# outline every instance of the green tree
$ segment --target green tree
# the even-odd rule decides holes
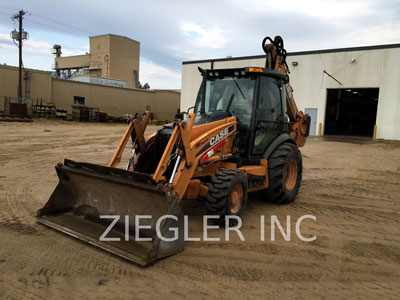
[[[150,89],[150,85],[147,83],[146,82],[143,86],[140,82],[139,80],[138,85],[138,87],[136,88],[141,89]]]

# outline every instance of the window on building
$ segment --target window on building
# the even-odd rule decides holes
[[[77,105],[83,105],[81,106],[85,105],[85,97],[83,96],[74,96],[74,104]]]

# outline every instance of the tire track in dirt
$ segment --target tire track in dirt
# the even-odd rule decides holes
[[[374,259],[381,260],[393,263],[400,263],[400,247],[385,245],[378,243],[374,242],[370,243],[363,243],[356,241],[350,241],[343,247],[343,251],[353,256],[364,258]]]
[[[94,162],[106,163],[125,127],[92,126],[88,124],[54,124],[53,136],[49,136],[35,149],[32,143],[37,144],[47,123],[43,125],[33,123],[28,129],[39,131],[36,136],[24,144],[27,129],[23,126],[11,131],[9,136],[18,136],[5,147],[0,145],[1,170],[0,187],[0,237],[6,247],[0,247],[0,258],[5,260],[0,266],[0,298],[31,299],[84,298],[131,298],[136,295],[151,298],[169,294],[177,298],[187,298],[188,293],[197,298],[304,298],[396,298],[399,292],[400,238],[396,233],[399,226],[398,201],[398,189],[399,173],[392,167],[400,158],[395,146],[386,149],[381,145],[366,145],[364,154],[359,154],[359,145],[324,143],[310,140],[304,150],[305,177],[297,201],[287,206],[278,206],[265,203],[255,195],[251,195],[244,218],[243,231],[247,242],[216,243],[206,242],[188,243],[186,250],[175,256],[162,260],[147,268],[142,268],[91,246],[35,223],[35,211],[44,205],[58,181],[53,166],[64,157]],[[317,240],[311,243],[303,243],[296,238],[291,242],[284,242],[279,234],[276,242],[259,242],[260,215],[266,215],[266,234],[269,229],[268,218],[273,213],[282,222],[288,214],[294,220],[305,213],[317,216],[317,222],[304,222],[302,229],[306,235],[317,233]],[[189,219],[193,216],[195,237],[201,230],[198,219],[204,209],[202,200],[188,204]],[[363,155],[362,159],[342,162],[346,155],[334,147],[356,157]],[[373,165],[377,155],[387,156],[388,161],[380,161],[379,169]],[[22,227],[11,229],[13,223],[40,231],[37,233],[25,233],[30,230]],[[16,146],[27,149],[22,155],[12,156]]]
[[[11,191],[16,184],[12,184],[7,190],[6,194],[4,196],[6,199],[7,206],[2,205],[0,212],[0,228],[11,230],[11,231],[24,234],[36,234],[38,230],[36,230],[24,222],[24,219],[19,212],[15,210],[16,209],[9,204],[11,204],[10,195],[12,195]]]
[[[40,234],[40,230],[38,230],[38,226],[36,225],[34,216],[31,211],[32,207],[32,203],[28,200],[27,193],[27,185],[20,183],[10,183],[9,187],[5,195],[8,207],[2,209],[0,215],[0,227],[6,228],[15,232],[27,235],[35,235]]]
[[[244,281],[281,281],[282,277],[286,280],[307,280],[307,274],[312,270],[316,277],[323,278],[325,273],[329,268],[330,255],[319,251],[307,249],[301,250],[288,247],[267,244],[262,246],[258,244],[203,243],[190,244],[190,252],[189,256],[183,255],[179,262],[175,262],[176,269],[172,271],[169,265],[168,272],[173,272],[175,276],[181,276],[197,280],[202,277],[207,273],[207,278],[221,277],[228,281],[232,279]],[[279,270],[285,268],[297,270],[286,274]],[[209,257],[214,257],[213,264],[207,263]],[[194,270],[186,271],[182,264]],[[323,266],[315,262],[317,261],[322,262]]]
[[[313,182],[309,182],[305,181],[302,186],[309,189],[307,193],[313,192],[322,192],[327,194],[336,199],[341,200],[337,197],[355,196],[369,200],[384,200],[391,201],[399,198],[397,195],[393,193],[393,189],[390,189],[390,192],[385,191],[382,187],[376,188],[379,186],[368,183],[368,185],[362,183],[359,184],[337,181]],[[393,184],[393,188],[396,189],[397,184]]]

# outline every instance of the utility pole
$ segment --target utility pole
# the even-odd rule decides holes
[[[14,20],[18,19],[19,23],[19,30],[17,33],[16,30],[15,30],[11,32],[11,36],[13,39],[18,41],[19,55],[19,73],[18,92],[18,102],[20,102],[22,98],[22,50],[23,40],[28,38],[27,37],[27,32],[24,32],[22,27],[23,21],[23,17],[26,13],[25,11],[21,10],[20,10],[18,14],[14,15],[11,19]]]
[[[23,15],[26,13],[22,10],[20,10],[19,15],[19,36],[20,34],[19,41],[19,74],[18,93],[18,98],[21,99],[22,97],[22,33],[21,35],[23,28],[22,30],[22,25]]]

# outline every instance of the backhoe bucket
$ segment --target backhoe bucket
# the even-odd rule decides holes
[[[146,174],[107,167],[86,163],[81,163],[65,160],[63,164],[58,164],[56,168],[59,179],[59,183],[47,203],[37,214],[37,221],[41,223],[144,266],[152,263],[160,258],[172,255],[182,251],[184,247],[183,229],[183,213],[169,190],[160,191],[150,176]]]

